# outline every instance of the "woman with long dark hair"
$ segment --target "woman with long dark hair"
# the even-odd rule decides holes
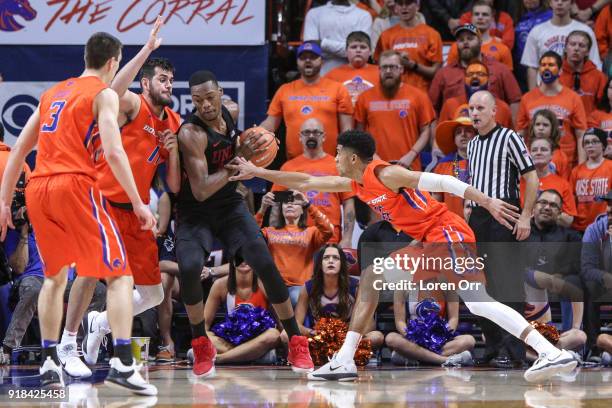
[[[607,131],[612,131],[612,78],[609,78],[604,89],[603,95],[598,104],[597,109],[589,114],[588,121],[588,128],[598,128]]]
[[[295,310],[296,319],[301,332],[304,336],[313,336],[317,334],[314,328],[316,322],[323,317],[337,318],[348,323],[351,317],[352,311],[357,295],[359,280],[349,275],[347,258],[341,247],[336,244],[327,244],[320,249],[315,257],[314,271],[311,279],[307,281],[301,291]],[[373,350],[378,348],[384,343],[384,337],[382,333],[376,330],[376,325],[373,319],[368,326],[367,334],[362,337],[370,340]],[[286,342],[286,336],[284,331],[280,338]]]

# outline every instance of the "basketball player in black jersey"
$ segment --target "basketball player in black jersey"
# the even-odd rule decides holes
[[[260,147],[259,134],[250,134],[243,146],[236,146],[239,134],[229,112],[221,103],[223,93],[213,73],[206,71],[197,71],[190,77],[189,84],[195,110],[179,129],[178,138],[184,175],[180,192],[177,199],[177,214],[176,251],[179,268],[181,295],[187,311],[192,331],[192,346],[194,353],[193,373],[201,378],[215,375],[214,360],[217,352],[205,333],[203,294],[199,276],[211,250],[214,236],[223,243],[230,256],[245,260],[254,270],[263,283],[268,297],[290,338],[288,361],[295,372],[310,372],[314,368],[308,349],[307,339],[299,334],[286,286],[274,263],[260,229],[236,190],[237,183],[227,181],[231,174],[224,166],[237,155],[248,158]]]

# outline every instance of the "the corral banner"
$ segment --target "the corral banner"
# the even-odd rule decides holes
[[[265,0],[0,0],[0,44],[83,44],[93,32],[106,31],[118,37],[125,44],[142,44],[146,39],[153,23],[158,15],[163,16],[165,25],[161,34],[165,45],[262,45],[265,40]]]

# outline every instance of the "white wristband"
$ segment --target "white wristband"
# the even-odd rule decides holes
[[[470,186],[454,177],[446,175],[440,175],[432,173],[427,173],[423,172],[420,176],[418,185],[418,189],[430,192],[443,192],[450,193],[463,198],[466,190]]]

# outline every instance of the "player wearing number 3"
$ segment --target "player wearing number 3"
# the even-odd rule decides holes
[[[52,87],[43,94],[39,105],[24,127],[10,155],[0,190],[0,232],[3,240],[8,227],[12,227],[10,205],[15,185],[23,166],[26,155],[38,144],[37,164],[26,190],[26,203],[45,270],[45,280],[38,299],[38,308],[42,345],[41,386],[46,387],[60,387],[64,386],[57,346],[57,338],[62,320],[63,296],[69,270],[76,267],[79,275],[93,279],[106,279],[109,321],[113,331],[115,347],[106,383],[140,394],[155,395],[158,389],[142,379],[131,353],[130,341],[132,320],[132,273],[126,257],[125,250],[106,200],[96,184],[97,174],[92,157],[91,141],[96,123],[106,160],[127,195],[137,221],[144,230],[154,229],[155,218],[139,195],[121,139],[117,119],[119,111],[119,99],[115,91],[108,88],[119,67],[122,46],[120,41],[107,33],[96,33],[90,37],[85,48],[85,70],[80,77],[68,79]],[[91,294],[76,292],[79,301],[88,304],[91,300]]]

